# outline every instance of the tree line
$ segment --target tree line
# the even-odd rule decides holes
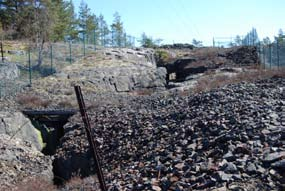
[[[122,47],[133,46],[135,39],[126,33],[122,20],[118,12],[114,13],[114,18],[112,23],[109,26],[102,14],[98,15],[94,14],[85,2],[81,1],[78,14],[75,11],[73,2],[65,0],[0,0],[0,35],[6,39],[27,39],[39,45],[39,46],[46,42],[71,41],[79,40],[96,45]]]
[[[248,46],[253,45],[251,46],[260,45],[269,45],[273,43],[284,43],[284,39],[285,37],[284,33],[282,29],[279,29],[277,36],[275,36],[273,41],[271,41],[269,37],[264,37],[263,39],[259,39],[259,37],[256,29],[254,28],[253,28],[243,37],[239,35],[238,35],[234,38],[234,42],[232,42],[231,41],[230,46],[239,46],[243,45]]]

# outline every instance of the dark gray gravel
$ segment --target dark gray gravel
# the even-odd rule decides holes
[[[285,190],[284,164],[285,140],[284,132],[285,128],[283,123],[285,110],[285,79],[279,78],[274,78],[253,83],[243,83],[235,85],[231,85],[205,93],[189,96],[173,95],[175,94],[154,96],[130,98],[115,105],[100,105],[97,100],[96,107],[89,109],[90,118],[99,148],[107,183],[110,190],[211,190]],[[70,123],[65,126],[65,135],[55,157],[54,164],[56,175],[66,179],[77,173],[87,176],[94,173],[87,141],[83,128],[80,115],[76,115],[72,118]]]

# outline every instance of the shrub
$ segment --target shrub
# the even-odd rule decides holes
[[[168,61],[169,63],[171,59],[171,55],[166,51],[162,50],[157,50],[155,53],[155,57],[158,64],[160,65],[164,65],[168,63]]]
[[[31,177],[33,178],[28,178],[24,180],[17,185],[12,189],[10,190],[17,191],[55,191],[56,189],[52,182],[49,182],[39,177]]]
[[[282,68],[282,69],[275,70],[277,69],[270,70],[258,69],[254,70],[250,70],[236,74],[235,76],[230,77],[226,75],[217,75],[211,74],[204,77],[198,80],[196,86],[191,90],[195,93],[203,92],[208,91],[215,88],[221,87],[228,84],[233,84],[243,82],[253,82],[258,80],[267,79],[273,77],[285,77],[285,68]]]

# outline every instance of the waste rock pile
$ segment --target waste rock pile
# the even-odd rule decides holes
[[[103,105],[89,110],[90,119],[99,149],[106,181],[110,190],[173,190],[177,191],[182,190],[285,190],[285,79],[276,77],[252,83],[242,83],[228,86],[192,96],[172,95],[154,95],[147,97],[131,98],[126,101],[116,105]],[[85,177],[94,174],[93,163],[80,115],[73,116],[70,123],[65,126],[65,135],[55,157],[54,164],[56,171],[55,175],[67,179],[78,173]]]

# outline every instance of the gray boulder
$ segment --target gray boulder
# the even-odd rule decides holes
[[[98,55],[102,54],[106,61],[105,60],[103,65],[95,64],[91,67],[80,68],[80,70],[73,70],[67,73],[63,72],[58,73],[56,76],[61,77],[65,77],[65,76],[69,79],[82,79],[85,84],[88,83],[95,87],[95,89],[100,91],[123,92],[129,92],[137,90],[152,89],[165,89],[166,85],[166,78],[167,72],[164,67],[157,67],[154,56],[154,51],[151,49],[128,49],[124,48],[120,49],[110,48],[112,49],[106,49],[98,50]]]
[[[141,48],[132,49],[126,48],[111,48],[107,49],[103,49],[98,51],[100,52],[107,57],[117,60],[122,60],[127,61],[131,63],[135,63],[136,65],[155,66],[156,66],[156,63],[154,55],[154,51],[153,49]]]
[[[18,138],[23,140],[28,141],[39,151],[41,151],[43,147],[43,142],[41,137],[41,133],[35,128],[34,127],[29,119],[25,117],[22,113],[18,112],[0,112],[0,134],[5,134],[11,136],[13,141],[14,138]]]
[[[0,81],[7,80],[13,80],[19,77],[20,73],[20,72],[16,64],[12,63],[0,63]]]
[[[40,152],[33,147],[29,142],[16,138],[11,139],[11,137],[5,134],[0,134],[0,190],[13,190],[18,187],[15,187],[27,179],[34,178],[51,183],[53,179],[52,165],[52,161],[49,156],[45,156]],[[22,190],[20,187],[16,190]]]

